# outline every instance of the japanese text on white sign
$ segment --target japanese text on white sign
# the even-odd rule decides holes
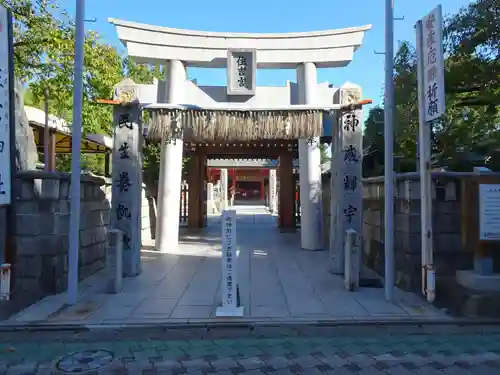
[[[423,37],[421,49],[422,53],[423,78],[425,94],[425,121],[428,122],[436,119],[445,114],[445,96],[444,73],[443,41],[442,28],[442,15],[441,6],[438,6],[422,20],[422,33]]]

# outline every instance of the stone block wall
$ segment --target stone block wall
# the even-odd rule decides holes
[[[462,207],[466,209],[477,209],[477,207],[463,206],[461,200],[461,191],[464,178],[473,175],[472,173],[437,172],[432,174],[432,218],[434,263],[436,271],[436,305],[459,309],[461,288],[456,281],[456,270],[473,269],[473,254],[462,244]],[[421,248],[420,183],[418,173],[397,174],[394,190],[395,195],[394,242],[396,277],[397,286],[405,290],[421,293]],[[364,246],[363,263],[383,276],[384,274],[384,186],[382,177],[363,180],[363,234]]]
[[[17,173],[13,200],[14,200],[16,220],[15,227],[16,250],[14,263],[13,282],[14,293],[28,293],[37,297],[64,291],[67,287],[68,242],[70,215],[70,174],[62,173],[49,173],[41,171],[30,171]],[[105,264],[108,228],[110,219],[111,186],[109,180],[100,177],[81,175],[80,251],[79,256],[79,277],[83,278],[103,268]]]

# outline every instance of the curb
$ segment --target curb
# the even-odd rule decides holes
[[[288,321],[248,322],[243,321],[227,322],[197,322],[175,323],[161,323],[93,324],[86,325],[78,324],[50,324],[42,322],[23,324],[10,324],[0,323],[0,332],[11,332],[22,331],[26,332],[45,331],[72,331],[77,332],[118,330],[123,331],[141,329],[153,329],[173,331],[190,330],[204,330],[208,331],[232,329],[256,330],[275,329],[290,329],[339,328],[417,328],[433,327],[454,328],[498,326],[500,330],[500,319],[483,319],[479,320],[465,319],[404,319],[392,320],[388,319],[372,320],[339,320],[305,321],[292,320]]]

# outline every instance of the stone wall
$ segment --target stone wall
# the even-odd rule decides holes
[[[459,295],[461,289],[456,282],[456,270],[473,269],[473,254],[465,248],[462,242],[461,220],[462,214],[461,193],[463,178],[474,174],[470,173],[437,172],[432,174],[432,216],[434,263],[436,271],[436,305],[454,308],[461,304]],[[394,249],[395,253],[396,283],[399,288],[419,293],[421,289],[421,248],[420,183],[418,173],[398,174],[395,183]],[[363,263],[383,276],[384,274],[384,186],[382,177],[363,180],[363,232],[364,248]]]
[[[23,294],[28,293],[34,298],[63,291],[67,288],[68,256],[68,242],[70,215],[70,174],[62,173],[49,173],[41,171],[30,171],[17,173],[14,199],[16,220],[15,226],[16,252],[13,275],[13,292]],[[81,175],[80,251],[79,260],[79,275],[81,279],[104,267],[107,242],[107,236],[110,217],[110,201],[111,190],[110,181],[105,178]]]

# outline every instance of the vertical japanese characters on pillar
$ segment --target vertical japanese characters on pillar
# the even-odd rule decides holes
[[[442,32],[442,15],[441,6],[438,6],[422,20],[422,31],[423,37],[422,44],[422,51],[423,75],[425,95],[425,121],[428,122],[436,119],[445,114],[445,96],[444,73],[443,37]]]
[[[9,56],[10,44],[11,42],[8,30],[9,14],[5,7],[0,6],[0,205],[6,205],[11,203],[11,178],[10,141],[10,120],[13,115],[10,111],[11,107],[11,88],[13,88],[13,82],[10,82],[10,73],[13,68],[10,64],[11,60]]]
[[[142,179],[142,134],[141,111],[139,104],[130,104],[121,106],[116,106],[114,110],[114,134],[112,180],[113,180],[112,197],[111,228],[123,230],[123,276],[137,276],[141,271],[140,257],[141,239],[141,205]]]
[[[359,234],[362,229],[362,191],[361,187],[362,175],[362,160],[363,156],[362,143],[362,110],[355,110],[342,114],[342,126],[343,145],[342,149],[343,169],[342,187],[343,195],[343,232],[348,229],[353,229]],[[353,89],[345,89],[345,94],[349,97],[360,97],[359,90]]]
[[[221,207],[221,211],[222,211],[228,208],[228,171],[225,167],[220,170],[220,191]]]
[[[222,215],[222,284],[222,306],[217,309],[216,314],[218,316],[243,316],[243,307],[238,306],[237,264],[236,219],[236,211],[232,210],[225,210]]]
[[[276,213],[276,201],[277,203],[276,194],[276,181],[277,183],[276,169],[270,169],[269,172],[269,199],[268,197],[269,203],[269,209],[271,213]]]
[[[355,230],[358,234],[362,233],[362,160],[363,156],[362,143],[362,109],[340,113],[340,120],[338,126],[334,131],[333,136],[332,167],[332,176],[333,200],[331,206],[333,221],[332,227],[333,237],[331,241],[331,255],[333,259],[333,272],[341,274],[344,272],[344,255],[346,230],[350,229]],[[340,100],[342,104],[347,104],[361,100],[361,90],[357,87],[346,87],[341,89],[341,95]]]

